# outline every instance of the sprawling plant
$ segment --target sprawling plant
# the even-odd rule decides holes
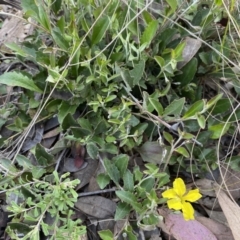
[[[1,136],[0,141],[1,149],[12,149],[13,154],[5,154],[1,163],[2,174],[0,183],[9,195],[17,195],[18,201],[9,201],[9,209],[12,213],[13,219],[7,230],[12,238],[20,232],[24,234],[24,239],[39,239],[39,231],[60,239],[64,238],[75,239],[84,232],[84,228],[76,221],[71,220],[72,208],[77,198],[74,188],[78,182],[59,175],[53,167],[56,163],[55,155],[73,144],[84,146],[89,157],[96,159],[103,155],[108,157],[101,159],[106,171],[98,176],[98,182],[101,188],[113,183],[118,189],[115,193],[121,201],[117,208],[115,220],[125,217],[133,210],[137,212],[138,225],[144,229],[154,226],[159,220],[156,210],[157,206],[167,201],[158,197],[156,193],[162,186],[168,182],[170,173],[193,173],[199,176],[217,168],[219,160],[228,160],[234,167],[239,160],[238,156],[233,158],[235,146],[234,140],[226,157],[222,155],[221,138],[234,139],[235,131],[239,116],[236,100],[239,94],[238,63],[238,41],[234,42],[235,33],[230,26],[238,21],[233,3],[227,12],[223,1],[208,2],[196,1],[169,0],[162,4],[151,1],[110,1],[60,0],[56,1],[22,0],[22,6],[26,22],[29,17],[34,18],[35,30],[33,36],[28,36],[22,44],[6,44],[12,50],[19,62],[30,62],[37,66],[33,74],[27,70],[8,72],[0,76],[0,83],[8,85],[21,87],[25,93],[19,96],[20,105],[16,105],[10,102],[0,109],[0,127],[12,131],[11,136]],[[49,149],[44,148],[39,141],[28,149],[34,157],[35,164],[20,153],[22,144],[18,149],[15,141],[24,142],[31,129],[39,123],[43,123],[57,115],[59,127],[62,137]],[[147,163],[144,170],[140,170],[138,166],[128,169],[129,160],[134,158],[138,155]],[[220,25],[226,14],[231,14],[231,18],[225,26]],[[52,219],[52,225],[47,225],[44,220],[47,215]],[[1,84],[1,92],[7,93],[6,86]],[[226,88],[226,82],[232,85],[232,89]],[[25,231],[20,231],[24,223]]]

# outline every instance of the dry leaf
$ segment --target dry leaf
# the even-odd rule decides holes
[[[234,240],[232,233],[229,227],[226,226],[220,223],[215,221],[212,219],[204,217],[196,217],[196,220],[206,227],[207,228],[216,236],[218,240]]]
[[[198,202],[205,207],[212,210],[220,211],[221,209],[221,207],[220,206],[217,198],[207,197],[203,197],[205,198],[201,198]]]
[[[120,220],[116,221],[114,228],[114,232],[113,230],[114,235],[114,239],[118,239],[118,237],[121,233],[128,223],[126,219],[122,220]]]
[[[1,29],[0,30],[0,48],[2,52],[11,53],[11,50],[7,48],[4,44],[7,43],[11,43],[16,42],[14,43],[22,42],[28,35],[32,34],[34,27],[33,29],[33,25],[29,24],[26,24],[26,20],[25,20],[21,17],[23,16],[22,11],[18,11],[16,14],[16,17],[14,16],[9,19],[6,19],[3,24]]]
[[[89,184],[87,188],[87,191],[90,192],[100,190],[99,184],[98,184],[97,180],[97,176],[102,173],[105,173],[105,169],[101,161],[99,161],[98,164],[98,166],[96,170],[92,176],[89,182]]]
[[[51,138],[56,136],[59,135],[59,134],[61,131],[60,127],[57,127],[49,131],[43,135],[43,139]]]
[[[201,194],[206,196],[215,197],[216,197],[216,196],[213,185],[214,181],[206,179],[205,177],[204,179],[200,179],[196,181],[191,184],[191,188],[193,187],[197,187],[200,191]]]
[[[56,141],[56,137],[52,137],[50,138],[42,139],[41,144],[43,146],[48,149],[50,149]]]
[[[0,227],[1,225],[0,232],[0,236],[2,236],[6,227],[7,227],[9,217],[9,213],[8,212],[0,211]]]
[[[33,148],[36,144],[41,142],[43,135],[44,129],[41,123],[36,123],[31,129],[27,137],[22,146],[22,151],[25,152]]]
[[[75,207],[77,208],[86,214],[98,218],[96,219],[101,219],[111,217],[113,217],[116,209],[116,203],[111,200],[108,199],[100,196],[91,196],[87,197],[83,197],[79,198],[77,202],[75,203]]]
[[[160,143],[155,141],[156,142],[146,142],[140,147],[137,150],[140,154],[143,160],[143,161],[147,162],[160,164],[161,163],[167,158],[169,151],[169,149],[168,148],[164,146],[160,146]]]
[[[166,233],[172,236],[178,240],[201,240],[205,239],[210,240],[217,240],[216,236],[207,228],[197,221],[195,220],[185,221],[182,215],[183,214],[175,214],[170,211],[167,210],[169,209],[159,209],[158,211],[160,215],[164,216],[164,222],[160,221],[158,226]]]
[[[85,169],[88,165],[87,161],[86,163],[85,161],[82,166],[81,167],[81,168],[76,167],[75,164],[75,159],[73,158],[64,158],[64,163],[62,171],[65,172],[70,172],[74,173],[79,171],[81,173],[79,174],[80,176],[84,173],[81,171],[85,170]]]
[[[219,169],[221,173],[217,182],[226,189],[227,187],[227,191],[232,197],[232,198],[236,200],[240,198],[240,172],[232,169],[226,164],[222,164]],[[224,182],[224,184],[221,183]]]
[[[187,37],[186,36],[185,42],[186,44],[183,50],[182,55],[183,61],[179,62],[178,61],[177,68],[180,69],[188,63],[198,51],[202,44],[203,43],[199,40],[193,38]]]
[[[86,152],[85,148],[81,143],[77,142],[73,142],[71,148],[71,153],[74,159],[74,163],[77,168],[81,168],[84,163],[85,156],[85,152]]]
[[[51,130],[59,126],[59,122],[57,117],[53,117],[49,119],[45,122],[44,127],[44,131],[46,132]]]
[[[105,221],[99,221],[98,227],[98,231],[105,230],[110,230],[112,232],[114,231],[115,221],[112,219],[108,220],[108,219],[103,220]]]
[[[230,199],[225,192],[220,189],[219,190],[219,186],[215,184],[216,194],[217,196],[222,209],[227,219],[230,229],[231,229],[235,240],[239,240],[240,238],[240,233],[239,229],[240,223],[240,217],[239,219],[240,214],[240,210],[239,206]]]
[[[79,240],[88,240],[87,232],[86,234],[79,236]]]
[[[91,159],[87,159],[87,165],[86,167],[81,169],[73,174],[74,179],[78,179],[80,180],[80,184],[76,187],[76,190],[78,190],[87,184],[88,184],[92,176],[93,176],[97,169],[98,165],[98,161],[96,160]]]
[[[227,220],[223,212],[221,211],[216,211],[210,210],[206,208],[203,209],[207,212],[207,213],[209,217],[210,218],[220,223],[225,225],[225,226],[229,227]]]

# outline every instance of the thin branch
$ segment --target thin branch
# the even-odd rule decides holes
[[[79,197],[89,196],[94,195],[105,193],[112,192],[114,192],[118,189],[116,188],[110,188],[112,189],[107,189],[101,190],[90,192],[79,193],[78,196]]]

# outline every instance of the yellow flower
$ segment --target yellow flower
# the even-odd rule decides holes
[[[199,193],[199,189],[191,190],[187,192],[186,187],[184,182],[181,178],[177,178],[173,183],[173,188],[165,191],[162,194],[163,198],[171,199],[167,201],[167,202],[169,209],[180,210],[182,210],[184,219],[187,220],[194,219],[194,210],[192,206],[189,202],[194,202],[201,198],[203,196]]]

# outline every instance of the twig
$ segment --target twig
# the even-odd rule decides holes
[[[55,167],[55,171],[57,171],[61,161],[63,157],[66,153],[67,149],[64,149],[59,156]]]
[[[163,120],[159,117],[145,110],[144,109],[137,99],[131,94],[127,88],[123,84],[123,87],[127,93],[128,94],[129,94],[131,98],[132,98],[134,102],[140,110],[141,110],[142,114],[146,114],[159,123],[163,125],[169,129],[173,134],[179,136],[179,134],[174,131],[173,130],[172,126]],[[200,146],[202,146],[202,143],[201,143],[194,138],[190,139],[195,143]]]
[[[109,189],[101,190],[90,192],[79,193],[78,196],[79,197],[89,196],[94,195],[105,193],[112,192],[114,192],[118,189],[114,187],[114,188]]]

